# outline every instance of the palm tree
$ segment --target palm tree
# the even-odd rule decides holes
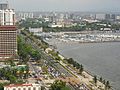
[[[110,88],[110,84],[108,80],[105,85],[105,88],[106,90]]]
[[[25,71],[23,67],[20,69],[20,78],[23,78],[24,71]]]
[[[13,75],[17,76],[17,69],[13,69]]]
[[[53,83],[51,86],[51,89],[54,90],[60,90],[67,85],[66,84],[66,83],[61,80],[57,80],[54,82]]]
[[[2,79],[4,72],[4,70],[2,69],[0,69],[0,79]]]
[[[26,69],[25,78],[28,78],[29,72],[29,66],[26,66]]]
[[[17,79],[16,77],[12,75],[8,75],[9,77],[10,83],[16,83]]]
[[[103,80],[103,84],[107,83],[105,82],[107,81]]]
[[[103,80],[101,76],[100,78],[100,82],[104,81]]]
[[[80,73],[81,75],[84,70],[83,65],[81,63],[79,71]]]
[[[15,64],[13,60],[16,58],[14,56],[10,56],[12,57],[6,59],[5,62],[5,64],[8,64],[12,66],[15,66]]]
[[[93,80],[96,86],[97,82],[97,76],[95,75],[93,79]]]

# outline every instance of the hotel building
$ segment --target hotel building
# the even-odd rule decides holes
[[[1,8],[0,13],[0,61],[3,60],[7,59],[8,58],[15,57],[13,56],[17,55],[17,32],[15,24],[15,13],[13,9],[8,9],[7,5],[8,6],[9,5],[3,4],[5,5],[0,4],[0,10]]]

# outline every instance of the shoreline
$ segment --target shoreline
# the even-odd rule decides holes
[[[94,75],[89,70],[86,70],[85,68],[83,72],[84,72],[84,74],[87,74],[90,77],[94,78]],[[64,59],[69,58],[69,57],[66,57],[59,52],[59,53],[60,56],[64,57]],[[97,79],[98,83],[100,83],[103,84],[102,86],[105,87],[105,84],[102,83],[102,82],[101,83],[99,79]],[[111,87],[109,90],[115,90],[112,86]],[[98,76],[97,74],[96,76]],[[73,58],[74,59],[74,58]],[[77,62],[78,63],[78,62]],[[84,65],[83,65],[84,66]],[[79,75],[80,76],[80,75]],[[100,77],[99,77],[100,78]],[[104,85],[104,86],[103,85]]]
[[[84,71],[86,74],[88,76],[93,78],[94,76],[90,71],[85,69]],[[102,85],[100,86],[106,85],[104,84],[103,84],[103,83],[99,81],[100,76],[98,75],[96,76],[99,76],[98,81],[99,85],[101,83]],[[65,58],[70,58],[68,57],[67,57],[59,52],[59,55]],[[110,90],[115,90],[113,87],[113,85]],[[112,43],[110,42],[101,42],[104,43]],[[87,43],[83,43],[81,44],[85,44]],[[57,49],[54,50],[57,51]],[[101,43],[100,41],[99,43]],[[116,41],[115,40],[115,42],[116,42]],[[117,42],[118,42],[118,41],[117,40]],[[120,41],[119,40],[119,42],[120,42]],[[73,42],[72,41],[72,43],[73,43]],[[66,42],[66,44],[67,44],[67,43]],[[79,43],[78,42],[78,44],[79,44]],[[74,58],[73,57],[73,59],[74,59]],[[78,63],[78,62],[77,61],[77,63]]]
[[[113,41],[95,41],[91,42],[93,41],[87,41],[89,42],[83,41],[84,42],[80,41],[62,41],[60,42],[69,43],[78,43],[82,44],[91,43],[109,43],[116,42],[120,42],[120,40],[115,40]]]
[[[92,73],[90,73],[90,71],[84,69],[84,71],[83,71],[83,75],[75,74],[73,73],[73,71],[70,71],[70,69],[67,70],[70,71],[70,73],[74,74],[76,77],[79,78],[79,80],[81,80],[82,82],[89,86],[89,85],[93,85],[92,87],[96,87],[96,88],[99,88],[95,86],[93,83],[90,84],[90,81],[93,80],[94,76]],[[97,84],[98,84],[98,86],[101,86],[102,88],[105,88],[105,84],[102,83],[102,82],[99,81],[97,78]],[[58,55],[63,61],[64,59],[69,58],[64,56],[64,55],[61,54],[60,52]],[[65,66],[59,62],[62,66],[67,67]],[[77,72],[77,69],[74,70]],[[54,50],[50,48],[51,50]],[[87,80],[87,82],[84,81]],[[113,89],[110,89],[110,90],[113,90]],[[63,60],[62,58],[64,58]],[[82,77],[81,79],[80,77]],[[63,57],[61,58],[61,57]],[[71,68],[73,70],[72,68]],[[56,50],[55,50],[56,51]],[[78,63],[78,62],[77,63]]]

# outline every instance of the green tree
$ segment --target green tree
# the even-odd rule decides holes
[[[17,77],[17,69],[15,68],[13,68],[11,72],[13,72],[11,73]]]
[[[25,74],[25,78],[28,78],[29,74],[29,68],[28,64],[25,68],[26,73]]]
[[[105,82],[107,81],[103,80],[103,84],[107,83]]]
[[[4,90],[4,86],[3,83],[0,83],[0,90]]]
[[[102,76],[101,78],[100,76],[100,82],[104,81],[103,80]]]
[[[0,83],[0,90],[4,90],[4,86],[6,85],[9,85],[9,83]]]
[[[84,70],[84,68],[82,64],[81,63],[79,71],[81,75]]]
[[[11,75],[9,75],[10,84],[11,83],[16,83],[17,79],[15,76]]]
[[[93,80],[96,86],[97,82],[97,76],[95,75],[93,79]]]
[[[108,80],[105,85],[105,89],[110,89],[110,84]]]
[[[60,90],[66,86],[66,83],[61,80],[57,80],[51,85],[51,89],[54,90]]]

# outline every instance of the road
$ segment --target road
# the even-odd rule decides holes
[[[38,50],[40,54],[41,54],[43,59],[47,61],[47,64],[51,66],[61,73],[63,75],[66,77],[72,77],[73,75],[69,72],[67,72],[69,71],[65,69],[61,64],[56,62],[56,60],[54,60],[51,56],[46,53],[44,53],[46,52],[42,50],[35,42],[28,38],[26,41],[27,43],[31,45],[34,49]],[[39,73],[37,72],[39,72],[37,68],[35,66],[30,63],[29,62],[30,67],[32,67],[37,75],[37,77],[40,77]],[[72,89],[72,90],[76,90],[76,87],[74,87],[70,85]],[[42,81],[41,83],[43,83]],[[79,89],[78,88],[78,90],[79,90]]]
[[[27,41],[28,44],[32,44],[30,45],[35,49],[37,49],[42,56],[42,58],[44,58],[47,62],[47,63],[53,67],[62,74],[66,76],[64,77],[71,77],[73,75],[67,71],[64,67],[59,64],[61,63],[56,63],[56,62],[52,57],[47,54],[42,50],[40,49],[42,48],[38,48],[40,47],[36,45],[38,44],[36,44],[32,41],[29,39]]]
[[[41,77],[39,71],[39,69],[35,68],[37,67],[33,65],[32,62],[28,62],[28,64],[30,68],[31,71],[35,72],[34,78],[36,78],[36,82],[42,85],[43,86],[45,86],[45,83],[41,80],[38,79]]]

